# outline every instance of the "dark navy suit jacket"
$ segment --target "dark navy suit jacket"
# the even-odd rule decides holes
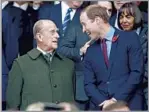
[[[116,29],[114,36],[115,34],[115,36],[119,35],[117,40],[116,41],[112,43],[112,46],[109,59],[109,65],[108,70],[106,67],[101,49],[100,40],[96,42],[90,47],[89,47],[85,56],[84,63],[84,70],[85,80],[84,78],[85,85],[85,89],[87,94],[90,98],[91,109],[99,109],[98,105],[104,101],[105,100],[111,99],[113,97],[117,100],[122,100],[127,101],[129,105],[131,110],[141,110],[143,109],[143,105],[142,90],[140,87],[141,82],[142,84],[143,73],[143,69],[144,63],[143,58],[143,54],[139,38],[137,34],[133,32],[126,32],[120,31]]]
[[[3,16],[2,21],[2,36],[3,34],[2,43],[2,101],[5,101],[5,96],[7,81],[9,69],[6,62],[5,52],[4,49],[5,51],[4,37],[5,36],[6,39],[9,34],[9,32],[8,34],[9,30],[8,27],[10,23],[8,22],[10,22],[9,18],[10,20],[8,13],[6,11],[2,10],[2,18]],[[4,34],[4,32],[6,32],[5,35]]]
[[[29,32],[33,32],[28,30],[30,30],[29,27],[25,34],[24,32],[22,26],[23,26],[22,19],[22,10],[19,8],[13,6],[13,4],[9,4],[3,9],[2,14],[2,45],[3,43],[2,50],[2,68],[3,80],[2,78],[3,84],[2,82],[3,88],[3,100],[5,100],[5,93],[7,85],[8,76],[8,72],[9,72],[12,66],[12,64],[15,58],[17,58],[19,53],[22,55],[29,51],[31,48],[32,50],[33,43],[31,43],[33,39],[33,35],[29,36]],[[35,15],[33,19],[36,17],[37,18]],[[25,25],[27,26],[26,23]],[[21,35],[24,34],[23,36]],[[32,25],[33,27],[33,24]]]
[[[75,83],[75,99],[79,101],[87,101],[88,99],[88,98],[85,93],[84,88],[84,83],[83,66],[83,62],[81,60],[80,49],[88,40],[89,42],[89,36],[85,33],[82,32],[82,29],[81,24],[70,24],[74,26],[69,26],[69,27],[66,33],[65,32],[65,36],[61,39],[60,38],[58,50],[57,51],[63,55],[71,59],[75,62],[75,80],[76,78]]]
[[[63,36],[62,23],[62,13],[61,13],[62,11],[61,7],[61,3],[60,3],[55,5],[53,4],[45,4],[41,6],[39,10],[38,19],[49,19],[53,21],[54,21],[54,22],[57,26],[59,29],[59,33],[61,38]],[[76,24],[80,23],[80,18],[79,20],[80,16],[81,8],[78,8],[76,11],[76,12],[71,22],[71,23]]]
[[[2,89],[3,93],[3,100],[5,100],[5,93],[7,85],[8,75],[8,73],[11,68],[13,61],[18,55],[18,39],[21,34],[21,28],[20,30],[19,26],[20,17],[18,13],[18,16],[15,14],[20,12],[16,11],[18,10],[13,10],[15,12],[11,13],[10,14],[10,10],[12,10],[12,9],[10,5],[6,6],[2,11],[2,46],[3,44],[2,49],[2,72],[3,76],[2,79],[3,83],[2,81],[3,91]]]
[[[29,50],[33,48],[33,33],[32,29],[37,17],[36,18],[35,14],[33,15],[34,12],[33,13],[30,7],[27,8],[26,15],[23,15],[25,11],[24,11],[21,9],[13,6],[13,5],[9,5],[11,6],[5,8],[4,10],[9,14],[10,22],[9,27],[8,25],[9,31],[9,36],[5,37],[4,38],[4,44],[6,45],[5,49],[5,53],[7,58],[6,60],[10,70],[13,61],[18,55],[18,54],[22,55],[27,53]],[[5,22],[5,18],[3,18],[4,20]],[[6,34],[4,31],[4,35]],[[25,20],[25,22],[22,21]],[[34,16],[35,17],[31,17],[33,16]]]

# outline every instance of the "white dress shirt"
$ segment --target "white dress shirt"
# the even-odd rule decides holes
[[[46,52],[44,51],[39,47],[37,45],[37,50],[39,50],[43,55],[47,55],[45,54],[50,53],[52,55],[54,53],[50,52]]]
[[[118,14],[119,12],[117,10],[116,20],[115,21],[115,25],[114,25],[117,29],[121,29],[118,27]]]
[[[35,10],[38,10],[40,8],[40,4],[32,4],[32,8]]]
[[[14,2],[13,5],[15,7],[17,7],[25,11],[27,10],[29,4],[27,3],[22,4],[24,5],[19,5],[18,3]]]
[[[9,2],[8,1],[4,1],[3,3],[2,1],[2,9],[6,8],[5,7]]]
[[[66,15],[67,11],[70,7],[63,1],[62,0],[61,5],[62,11],[61,9],[62,13],[61,11],[62,15],[62,23],[64,23],[64,19]],[[71,13],[70,11],[71,20],[72,20],[75,14],[76,10],[77,9],[72,9]]]
[[[52,61],[53,57],[55,52],[46,52],[42,50],[42,49],[37,46],[37,50],[39,50],[43,55],[50,54],[51,56],[50,57],[50,61]]]
[[[54,0],[54,5],[59,4],[61,2],[57,0],[55,2]]]
[[[139,27],[138,29],[137,27],[136,33],[139,35],[141,31],[141,27]]]
[[[37,50],[38,50],[44,55],[48,54],[47,53],[37,46]]]

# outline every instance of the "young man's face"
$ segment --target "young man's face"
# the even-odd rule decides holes
[[[91,38],[92,39],[97,40],[95,39],[99,38],[100,29],[99,28],[97,22],[92,20],[87,17],[86,12],[82,12],[80,17],[80,21],[82,25],[83,30],[82,28],[83,32],[86,32]]]

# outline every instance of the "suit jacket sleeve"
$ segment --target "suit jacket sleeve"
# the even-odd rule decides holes
[[[9,70],[7,65],[4,53],[3,49],[2,51],[2,74],[4,75],[8,75]]]
[[[15,60],[13,64],[12,68],[9,74],[9,78],[8,83],[6,98],[7,105],[7,109],[16,108],[18,108],[20,104],[21,100],[21,94],[23,81],[22,78],[22,72],[20,67],[17,61]]]
[[[85,90],[87,94],[90,98],[93,103],[98,106],[99,104],[106,100],[107,100],[109,99],[105,96],[97,89],[96,84],[96,78],[94,74],[94,71],[93,71],[91,63],[90,58],[88,55],[89,52],[88,52],[90,48],[88,48],[87,52],[84,59],[84,72],[83,70],[84,74],[84,78]]]
[[[80,52],[80,48],[75,46],[77,45],[76,44],[75,45],[76,41],[77,36],[76,38],[77,35],[76,34],[75,27],[72,26],[74,25],[70,26],[69,27],[67,31],[66,30],[65,36],[60,39],[59,44],[58,52],[59,52],[65,56],[73,60],[77,61],[78,59],[78,61],[81,60]]]
[[[11,20],[10,22],[11,18],[8,13],[4,8],[2,11],[2,101],[6,101],[6,93],[8,78],[8,74],[10,69],[8,63],[7,64],[8,60],[7,61],[8,56],[7,58],[6,48],[8,44],[7,45],[8,38],[9,38],[11,37],[10,32],[10,28]]]
[[[5,51],[6,46],[6,42],[7,40],[10,35],[9,36],[9,31],[10,19],[7,12],[4,10],[2,12],[2,74],[6,74],[5,75],[7,74],[8,75],[9,70],[8,66],[6,62],[6,49]]]
[[[141,81],[142,83],[143,75],[143,66],[144,68],[143,54],[142,49],[138,35],[136,33],[132,33],[128,36],[130,37],[127,53],[128,51],[129,64],[129,66],[128,64],[130,70],[129,77],[126,83],[122,86],[121,87],[115,95],[114,97],[118,100],[122,100],[127,101],[130,99],[134,92],[136,92],[137,88],[139,88]]]

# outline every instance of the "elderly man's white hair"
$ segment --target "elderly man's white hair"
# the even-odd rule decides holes
[[[36,38],[36,34],[40,32],[42,29],[48,25],[50,25],[47,23],[54,24],[53,21],[49,20],[39,20],[34,24],[33,31],[34,38]]]

